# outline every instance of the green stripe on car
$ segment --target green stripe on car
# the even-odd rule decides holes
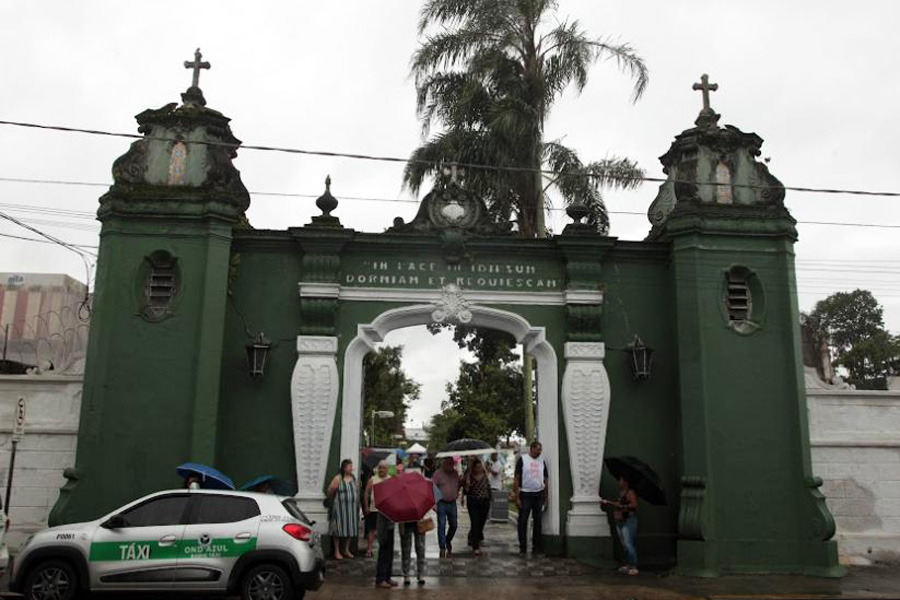
[[[254,537],[244,543],[237,543],[230,538],[212,539],[208,544],[204,544],[197,540],[181,540],[169,545],[161,546],[158,541],[115,542],[93,542],[90,551],[90,561],[94,562],[109,561],[138,561],[186,558],[223,558],[236,557],[255,549],[258,539]]]

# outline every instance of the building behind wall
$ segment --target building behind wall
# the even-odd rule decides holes
[[[66,275],[29,273],[0,273],[0,347],[8,330],[6,358],[17,363],[46,370],[67,371],[72,369],[79,370],[86,349],[89,318],[87,287],[82,283]]]

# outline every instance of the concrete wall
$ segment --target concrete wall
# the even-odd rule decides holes
[[[837,525],[837,538],[842,562],[852,564],[867,564],[871,562],[900,562],[900,391],[877,392],[871,391],[807,389],[807,393],[814,474],[824,479],[823,492]]]
[[[26,435],[18,442],[11,500],[7,511],[12,523],[7,539],[10,549],[16,549],[32,531],[46,527],[50,509],[57,499],[60,487],[64,484],[63,470],[74,465],[81,400],[82,378],[78,376],[37,375],[33,376],[0,376],[0,494],[5,498],[11,447],[11,438],[17,400],[22,396],[26,402]]]

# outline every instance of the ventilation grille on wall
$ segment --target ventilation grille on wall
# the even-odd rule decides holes
[[[179,276],[176,258],[167,252],[163,251],[157,251],[145,258],[148,269],[142,271],[144,276],[143,285],[143,298],[140,312],[143,317],[151,321],[158,321],[166,318],[172,314],[171,310],[178,291],[178,282]]]
[[[175,295],[175,280],[174,263],[170,263],[165,265],[154,265],[151,270],[148,280],[148,302],[151,307],[156,308],[164,308],[168,307]]]
[[[751,296],[746,274],[742,273],[736,273],[732,270],[726,274],[727,282],[726,307],[730,321],[748,321],[750,316],[751,306]]]

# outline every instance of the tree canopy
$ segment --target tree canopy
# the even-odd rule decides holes
[[[810,322],[828,344],[834,367],[846,369],[848,382],[860,389],[887,389],[887,377],[900,372],[900,337],[892,335],[884,328],[883,309],[870,291],[858,289],[851,292],[838,292],[818,302],[809,316]]]
[[[373,411],[389,411],[395,413],[392,418],[375,418],[375,439],[369,441],[369,445],[394,446],[393,434],[402,434],[410,402],[419,398],[421,385],[406,375],[402,368],[402,346],[383,346],[367,354],[364,359],[364,399],[363,426],[369,437],[371,429]]]
[[[452,440],[463,438],[475,438],[493,444],[502,439],[507,440],[514,435],[522,435],[525,427],[525,411],[523,401],[523,377],[518,355],[512,351],[518,346],[510,334],[494,330],[484,330],[460,325],[454,328],[454,339],[461,348],[466,348],[476,356],[476,362],[460,361],[458,377],[455,382],[447,385],[447,398],[442,404],[442,412],[432,418],[429,428],[429,448],[435,450]],[[441,326],[431,326],[430,331],[435,332]]]
[[[631,159],[614,157],[586,163],[560,140],[545,140],[544,125],[555,103],[570,86],[580,93],[587,84],[590,67],[598,60],[611,59],[633,79],[633,101],[642,95],[649,80],[648,68],[631,46],[588,36],[577,20],[558,19],[556,0],[427,0],[421,10],[419,28],[422,44],[412,57],[411,70],[416,82],[418,112],[426,139],[435,124],[444,128],[412,153],[404,174],[404,183],[417,192],[427,178],[437,175],[438,164],[449,161],[498,167],[491,170],[473,169],[466,173],[466,187],[484,199],[496,220],[509,221],[514,217],[520,234],[528,237],[543,236],[547,191],[554,186],[565,203],[583,203],[589,210],[588,221],[606,233],[609,221],[600,190],[601,186],[635,187],[643,173]]]

